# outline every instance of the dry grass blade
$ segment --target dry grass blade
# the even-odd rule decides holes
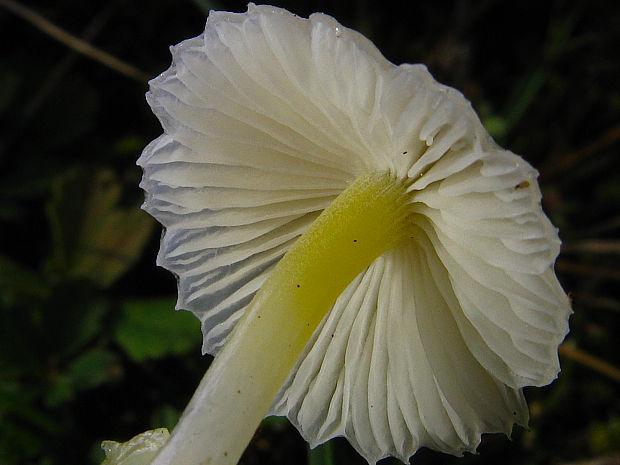
[[[620,140],[620,124],[613,127],[606,132],[599,138],[581,149],[574,152],[552,157],[543,167],[540,171],[540,179],[546,179],[554,176],[569,170],[588,157]]]
[[[616,240],[587,240],[563,244],[563,253],[581,253],[604,254],[620,254],[620,241]]]
[[[60,60],[40,87],[28,101],[24,106],[22,113],[23,119],[29,119],[36,113],[53,92],[53,91],[62,81],[68,72],[78,59],[79,55],[74,49],[70,49],[62,60]],[[91,21],[87,26],[82,34],[81,39],[87,42],[91,42],[102,30],[110,18],[112,11],[115,6],[115,2],[108,2]]]
[[[569,343],[565,343],[559,347],[559,352],[561,356],[571,359],[600,373],[617,382],[620,382],[620,370],[614,366],[584,351],[577,348]]]
[[[593,266],[580,263],[570,262],[564,259],[559,259],[556,263],[556,270],[561,273],[568,274],[593,277],[606,279],[620,281],[620,271],[614,268],[603,267],[599,266]]]
[[[127,63],[93,46],[87,42],[69,33],[55,25],[34,11],[12,0],[0,0],[0,5],[28,22],[56,40],[76,51],[132,79],[144,83],[150,78],[147,74]]]

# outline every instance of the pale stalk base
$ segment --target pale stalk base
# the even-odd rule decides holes
[[[345,287],[377,257],[400,240],[404,236],[407,198],[405,186],[386,174],[373,174],[359,177],[323,212],[280,261],[252,302],[204,377],[171,437],[151,465],[223,465],[236,464],[317,326]]]

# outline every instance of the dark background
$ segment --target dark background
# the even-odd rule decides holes
[[[8,10],[6,0],[0,3],[0,464],[98,464],[103,457],[98,444],[104,439],[123,440],[152,427],[173,426],[210,360],[201,356],[199,323],[190,314],[172,311],[176,292],[174,277],[154,264],[161,229],[139,207],[143,195],[137,186],[141,173],[134,163],[144,145],[162,132],[144,100],[146,80],[128,77],[67,47]],[[620,2],[595,0],[555,1],[412,1],[408,11],[389,1],[313,1],[274,2],[302,16],[321,10],[371,38],[391,62],[424,62],[439,81],[459,89],[469,98],[497,142],[523,156],[540,170],[545,208],[565,242],[557,267],[562,283],[573,299],[575,311],[568,340],[561,353],[563,370],[558,381],[548,388],[526,390],[532,417],[530,430],[515,429],[512,442],[500,435],[485,436],[478,454],[459,459],[423,449],[412,459],[415,464],[620,464],[620,375],[615,367],[620,366],[620,269],[620,170]],[[142,74],[153,77],[170,66],[168,46],[201,33],[209,8],[245,11],[243,1],[42,1],[28,0],[27,6],[60,27],[138,68]],[[247,464],[365,464],[344,440],[335,440],[312,453],[286,420],[266,419],[242,460]]]

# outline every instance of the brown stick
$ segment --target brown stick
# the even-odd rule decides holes
[[[612,254],[620,254],[620,240],[615,240],[591,239],[582,241],[570,242],[563,244],[562,249],[562,253],[586,253],[607,255]]]
[[[584,147],[574,152],[553,157],[540,171],[540,179],[543,180],[549,177],[556,175],[573,167],[583,159],[612,144],[620,139],[620,123],[607,131],[598,139]]]
[[[87,42],[65,31],[52,23],[34,11],[12,0],[0,0],[0,5],[28,22],[43,32],[72,49],[130,78],[138,81],[144,83],[149,79],[148,75],[131,65],[91,45]]]
[[[559,352],[561,356],[571,359],[596,371],[620,383],[620,370],[607,362],[604,361],[577,348],[571,344],[566,343],[559,346]]]
[[[570,262],[562,258],[556,262],[556,270],[561,273],[601,278],[620,281],[620,270],[612,268],[597,266],[593,266],[585,264]]]

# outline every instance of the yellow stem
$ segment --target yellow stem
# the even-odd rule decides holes
[[[388,174],[372,174],[359,177],[325,210],[282,258],[249,306],[205,376],[168,442],[151,465],[224,465],[237,463],[245,448],[316,328],[346,286],[376,258],[399,241],[406,231],[407,188]]]

